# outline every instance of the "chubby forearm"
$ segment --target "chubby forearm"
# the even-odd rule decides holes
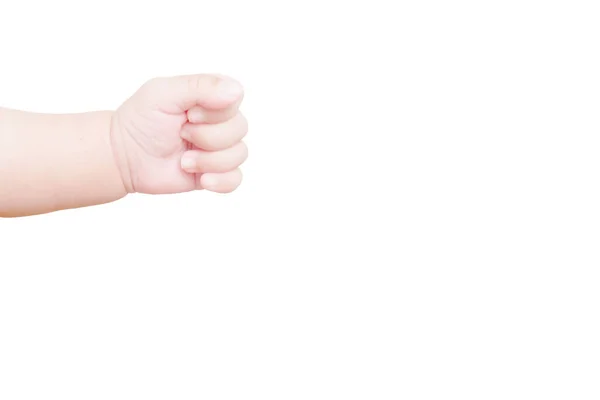
[[[11,217],[32,215],[111,202],[126,196],[126,191],[112,149],[110,134],[112,111],[102,111],[74,114],[43,114],[0,108],[0,217]]]

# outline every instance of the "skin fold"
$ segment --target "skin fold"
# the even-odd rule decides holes
[[[168,194],[205,190],[221,193],[233,192],[242,182],[240,167],[248,157],[248,150],[243,140],[248,130],[247,120],[239,110],[243,97],[243,89],[240,83],[227,76],[200,74],[155,78],[145,83],[117,109],[74,114],[42,114],[4,108],[0,108],[0,217],[20,217],[102,204],[118,200],[131,193]]]

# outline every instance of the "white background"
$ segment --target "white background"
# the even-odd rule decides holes
[[[245,181],[237,192],[225,196],[202,192],[164,196],[135,195],[108,205],[0,222],[0,399],[123,400],[145,399],[598,399],[600,395],[600,193],[599,136],[600,106],[600,14],[592,1],[443,1],[295,2],[241,1],[97,2],[29,2],[0,0],[0,106],[45,112],[73,112],[116,108],[146,80],[155,76],[210,72],[230,74],[245,84],[246,99],[242,108],[250,123]]]

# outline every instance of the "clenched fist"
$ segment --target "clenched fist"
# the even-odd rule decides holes
[[[221,193],[231,192],[241,184],[242,176],[239,167],[247,159],[248,151],[243,139],[248,129],[247,121],[239,109],[243,96],[243,88],[237,81],[225,76],[203,74],[157,78],[147,82],[114,112],[111,122],[110,138],[116,159],[126,190],[130,193],[167,194],[203,189]]]

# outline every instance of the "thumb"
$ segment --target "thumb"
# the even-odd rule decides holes
[[[224,111],[230,108],[238,106],[243,94],[243,88],[239,82],[227,76],[212,74],[197,74],[155,78],[146,83],[145,87],[149,99],[158,103],[165,112],[184,112],[199,107],[208,111]]]

